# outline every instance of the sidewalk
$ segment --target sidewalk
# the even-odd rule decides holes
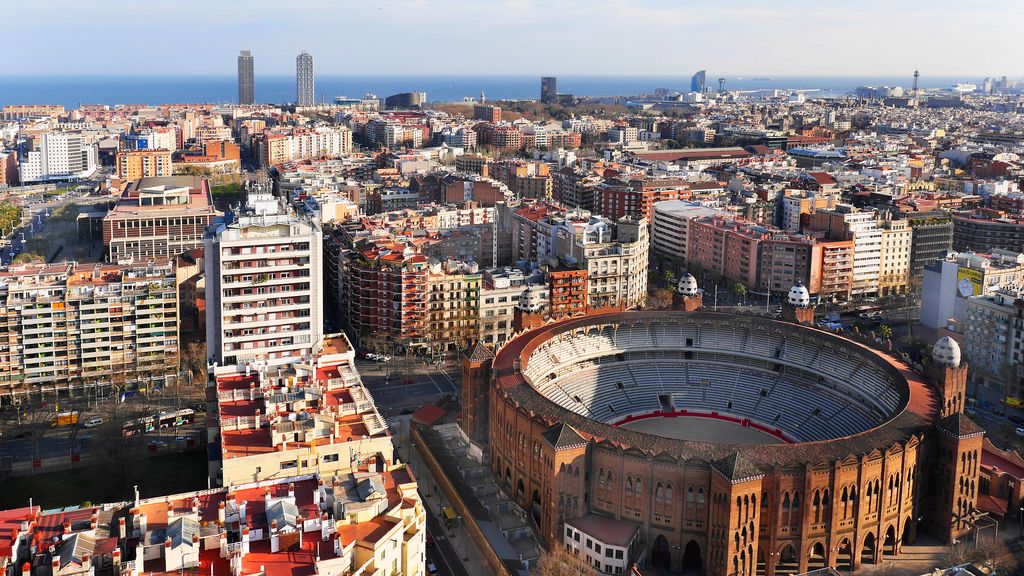
[[[417,480],[419,492],[425,505],[436,518],[443,518],[442,509],[451,505],[437,486],[436,480],[411,443],[408,434],[408,418],[398,420],[400,427],[395,439],[395,445],[402,459],[410,465]],[[451,529],[443,529],[443,534],[430,533],[436,542],[445,537],[458,554],[467,572],[472,575],[488,574],[490,570],[481,553],[463,527],[461,521],[456,521]]]

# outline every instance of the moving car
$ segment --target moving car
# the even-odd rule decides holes
[[[98,416],[93,416],[86,419],[82,424],[83,427],[88,428],[94,428],[102,425],[104,421],[102,417]]]

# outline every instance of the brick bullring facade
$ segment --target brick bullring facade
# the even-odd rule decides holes
[[[463,425],[469,435],[486,446],[492,472],[509,495],[526,511],[546,546],[571,545],[565,521],[588,516],[613,520],[625,534],[639,527],[638,541],[627,553],[638,565],[714,575],[794,573],[829,566],[849,571],[897,554],[924,529],[946,540],[968,534],[974,512],[983,432],[962,413],[967,367],[943,357],[916,371],[903,361],[849,339],[798,324],[764,318],[703,311],[604,313],[557,321],[520,334],[494,354],[479,345],[463,358]],[[725,444],[666,438],[615,426],[645,402],[641,394],[649,382],[602,384],[602,375],[621,368],[635,374],[645,366],[696,371],[704,362],[724,374],[742,364],[776,381],[754,404],[763,408],[744,413],[729,400],[728,409],[711,411],[716,381],[677,384],[658,384],[666,390],[649,414],[740,415],[737,421],[777,428],[794,442],[764,445]],[[857,431],[846,435],[838,434],[840,414],[855,407],[839,407],[829,419],[815,407],[801,426],[785,425],[787,415],[764,408],[788,374],[822,390],[820,394],[798,394],[812,404],[834,392],[835,401],[867,405]],[[573,384],[589,372],[597,373],[592,400],[573,394]],[[856,399],[858,387],[871,385],[885,389]],[[630,399],[626,407],[597,398],[617,398],[615,389]],[[736,375],[732,390],[750,380]],[[818,431],[805,431],[812,419],[820,423]]]

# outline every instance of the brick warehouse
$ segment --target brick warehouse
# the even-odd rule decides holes
[[[845,338],[794,323],[726,312],[612,312],[556,321],[519,335],[494,354],[478,345],[464,358],[463,425],[471,438],[486,439],[492,472],[503,488],[528,514],[547,546],[562,545],[595,561],[605,572],[620,573],[615,558],[625,552],[627,564],[720,575],[792,573],[828,566],[850,571],[895,555],[923,529],[946,540],[961,537],[973,527],[983,431],[961,413],[967,370],[954,343],[939,341],[933,362],[917,371],[902,361]],[[681,416],[723,420],[776,437],[780,443],[760,445],[674,439],[620,427],[635,419]],[[601,533],[586,533],[587,525],[601,525]]]

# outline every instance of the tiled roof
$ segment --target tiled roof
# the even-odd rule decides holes
[[[468,353],[467,358],[472,362],[483,362],[494,358],[494,353],[486,346],[481,342],[478,341]]]
[[[742,453],[737,451],[723,459],[712,463],[712,467],[723,476],[732,483],[742,482],[762,477],[765,474],[760,469],[749,461]]]
[[[555,450],[571,448],[586,444],[586,440],[575,431],[572,427],[565,423],[561,422],[543,432],[542,435]]]
[[[950,415],[939,421],[936,425],[939,429],[956,438],[964,438],[984,434],[984,430],[964,414],[959,412]]]

